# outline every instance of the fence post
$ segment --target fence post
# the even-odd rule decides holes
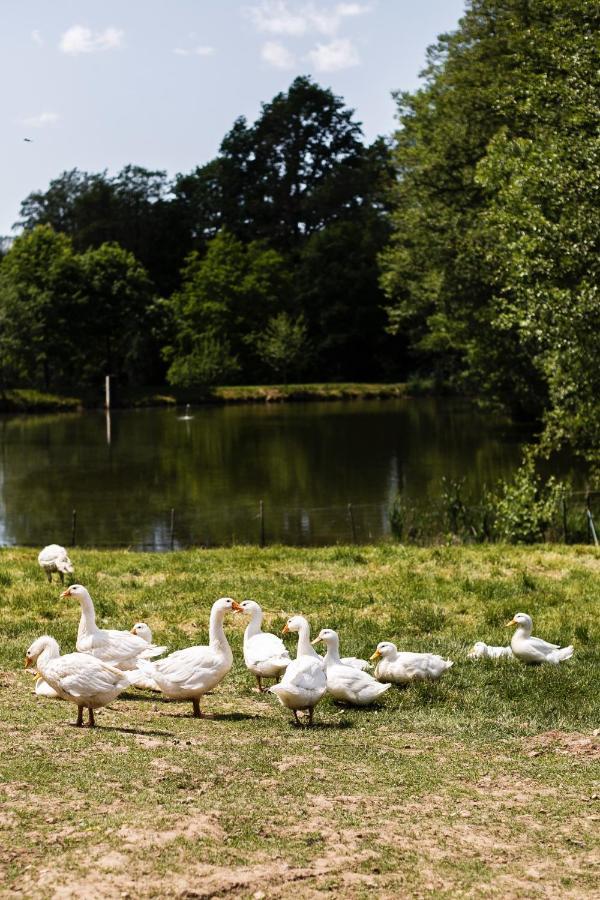
[[[175,513],[175,509],[171,507],[170,514],[170,546],[171,552],[174,548],[174,535]]]
[[[76,538],[76,534],[77,514],[76,509],[72,509],[72,521],[71,542],[71,546],[75,546]]]
[[[566,500],[563,496],[562,501],[562,509],[563,531],[563,535],[564,543],[567,544],[568,542],[568,534],[567,513],[567,509]]]
[[[264,511],[264,504],[262,499],[259,502],[260,534],[259,543],[260,547],[265,547],[265,534]]]
[[[599,548],[599,543],[595,528],[593,517],[591,509],[590,496],[589,491],[586,495],[586,510],[588,525],[588,537],[592,536],[591,537],[596,548]]]
[[[348,503],[347,507],[351,528],[352,540],[355,545],[357,541],[356,529],[354,517],[353,513],[352,504]]]

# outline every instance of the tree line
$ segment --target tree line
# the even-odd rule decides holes
[[[365,144],[359,123],[342,99],[303,76],[265,105],[255,123],[239,118],[223,140],[216,159],[174,179],[130,165],[116,176],[69,171],[23,202],[20,224],[23,230],[0,264],[0,337],[3,381],[54,386],[95,379],[108,368],[122,378],[192,388],[209,383],[335,378],[392,379],[418,372],[541,424],[543,449],[569,444],[593,463],[600,447],[600,298],[599,293],[600,185],[600,7],[595,0],[469,0],[457,28],[430,47],[420,89],[396,94],[399,127],[393,137]]]

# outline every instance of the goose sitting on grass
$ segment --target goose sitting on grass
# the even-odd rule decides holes
[[[517,625],[517,629],[513,635],[511,642],[512,651],[515,657],[525,663],[533,664],[546,662],[557,665],[562,661],[569,659],[573,655],[574,649],[571,645],[563,648],[539,638],[531,636],[533,624],[530,616],[523,613],[517,613],[511,621],[507,623],[506,627]]]
[[[297,656],[304,655],[309,655],[324,662],[324,657],[318,654],[312,645],[310,639],[310,626],[308,620],[304,617],[300,615],[295,615],[288,619],[283,629],[283,634],[292,633],[298,633]],[[370,663],[366,660],[355,657],[345,657],[341,659],[341,663],[357,669],[364,670],[371,668]]]
[[[392,686],[388,684],[382,684],[368,673],[342,663],[339,654],[339,636],[333,629],[322,629],[317,638],[311,643],[324,642],[327,647],[324,663],[327,680],[327,691],[334,699],[355,705],[364,706],[371,704],[382,694]]]
[[[45,573],[49,582],[52,583],[52,574],[56,571],[59,575],[61,583],[64,583],[64,574],[73,574],[74,568],[64,547],[56,544],[52,544],[43,548],[38,555],[38,563]]]
[[[134,624],[130,631],[130,633],[141,638],[150,646],[153,641],[153,636],[150,628],[145,622],[139,622]],[[145,678],[139,670],[135,680],[134,686],[141,689],[159,692],[160,689],[154,680],[149,678]]]
[[[233,655],[224,631],[223,624],[226,613],[241,610],[241,606],[230,598],[220,598],[212,605],[209,623],[209,644],[191,647],[172,653],[163,659],[153,662],[142,658],[138,659],[137,666],[144,676],[153,680],[167,697],[178,700],[190,700],[193,705],[193,715],[197,718],[203,717],[200,707],[200,698],[220,683],[230,670],[233,662]]]
[[[258,603],[247,598],[240,604],[243,612],[251,617],[248,625],[245,630],[243,642],[243,651],[245,664],[249,671],[256,676],[259,692],[263,692],[262,679],[267,678],[280,679],[290,662],[290,655],[282,640],[278,636],[261,630],[263,611]]]
[[[46,682],[60,698],[75,703],[78,707],[78,716],[76,722],[70,724],[83,727],[83,709],[88,708],[88,727],[95,727],[94,710],[109,704],[131,683],[129,674],[104,663],[87,653],[76,652],[60,656],[59,646],[54,638],[45,635],[38,638],[27,650],[25,660],[25,667],[34,666]]]
[[[79,652],[89,653],[100,660],[123,670],[135,670],[138,659],[148,659],[159,655],[165,651],[167,647],[157,647],[149,644],[140,637],[128,631],[123,631],[97,628],[94,606],[90,595],[86,588],[80,585],[72,585],[60,594],[61,598],[73,597],[80,601],[81,615],[78,631],[76,647]]]
[[[370,660],[378,660],[375,672],[375,678],[384,683],[407,684],[417,681],[436,680],[453,665],[453,662],[435,654],[430,653],[398,652],[396,645],[391,642],[385,641],[379,643]]]
[[[495,646],[489,645],[482,641],[478,641],[473,646],[467,655],[469,659],[480,659],[484,658],[495,659],[508,657],[513,658],[513,653],[510,646]]]

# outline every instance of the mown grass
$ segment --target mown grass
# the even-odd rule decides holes
[[[273,696],[257,696],[241,659],[242,617],[232,616],[226,624],[236,660],[231,674],[202,704],[213,720],[192,720],[190,704],[170,703],[151,693],[130,691],[98,714],[96,731],[68,729],[75,707],[34,697],[30,677],[21,669],[24,649],[41,632],[54,634],[65,652],[73,649],[79,608],[59,598],[60,587],[46,584],[32,551],[11,549],[0,552],[0,782],[2,843],[0,866],[6,896],[193,897],[390,896],[597,896],[599,829],[598,667],[600,559],[589,547],[442,547],[425,549],[390,545],[309,550],[240,548],[159,555],[73,550],[77,581],[89,587],[102,622],[116,628],[147,620],[159,641],[174,649],[205,640],[209,606],[218,595],[256,598],[267,611],[267,626],[279,632],[289,612],[308,614],[314,630],[327,625],[339,629],[344,653],[365,656],[385,637],[411,649],[438,651],[456,662],[441,682],[388,691],[380,705],[370,710],[345,709],[325,699],[316,710],[317,727],[297,730]],[[527,668],[514,661],[469,661],[465,653],[476,638],[505,644],[510,634],[502,625],[518,610],[532,614],[539,635],[576,648],[574,659],[558,667]]]
[[[6,389],[0,391],[0,412],[5,413],[75,411],[82,406],[82,401],[78,398],[47,393],[31,389]]]

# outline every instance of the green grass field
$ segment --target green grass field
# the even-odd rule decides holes
[[[98,714],[96,730],[68,728],[77,710],[72,704],[36,698],[23,664],[24,650],[39,633],[54,634],[64,652],[73,650],[80,607],[59,597],[60,585],[46,583],[32,550],[0,551],[0,895],[8,897],[366,897],[598,897],[600,849],[600,752],[598,726],[600,557],[587,547],[420,547],[384,546],[309,550],[240,548],[158,555],[74,550],[75,580],[89,587],[102,625],[125,628],[142,619],[171,650],[206,640],[209,605],[220,595],[257,599],[267,611],[267,627],[280,632],[287,614],[301,612],[309,616],[314,632],[326,625],[340,630],[343,654],[370,655],[381,638],[395,640],[401,648],[438,651],[456,662],[439,683],[389,690],[373,709],[345,709],[326,699],[315,709],[316,727],[298,729],[273,695],[259,696],[240,656],[244,619],[236,614],[225,622],[235,655],[234,669],[202,706],[212,720],[192,720],[190,704],[166,702],[159,695],[131,690]],[[575,643],[575,658],[557,667],[528,668],[515,661],[469,661],[465,653],[476,639],[505,644],[511,635],[502,625],[518,610],[534,616],[534,633],[560,644]]]

